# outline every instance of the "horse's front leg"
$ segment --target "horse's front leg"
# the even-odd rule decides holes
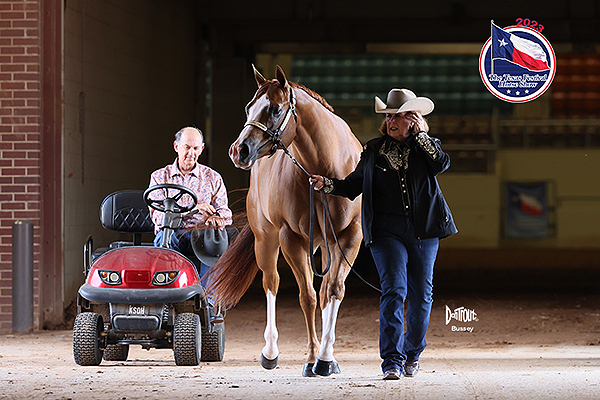
[[[317,305],[317,297],[313,285],[313,274],[307,262],[308,258],[307,243],[298,235],[286,228],[280,230],[280,240],[282,252],[294,275],[299,288],[299,301],[304,315],[308,337],[307,350],[307,361],[304,366],[303,372],[303,376],[314,376],[313,369],[319,347],[319,342],[317,337],[316,328],[315,313]]]
[[[262,350],[260,361],[262,366],[266,369],[273,369],[277,366],[279,351],[277,343],[278,339],[278,331],[276,325],[276,298],[278,290],[280,278],[277,270],[277,261],[279,250],[277,236],[263,239],[256,238],[255,246],[255,251],[257,264],[263,273],[263,287],[266,296],[267,310],[267,318],[264,336],[266,343]]]
[[[267,316],[266,327],[264,333],[264,338],[266,343],[262,350],[260,362],[263,368],[268,369],[274,369],[278,364],[278,358],[279,352],[277,343],[278,339],[278,331],[276,325],[276,295],[268,289],[266,293],[267,311]]]

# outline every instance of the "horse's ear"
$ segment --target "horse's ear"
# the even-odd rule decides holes
[[[278,64],[276,67],[276,78],[279,83],[283,89],[285,87],[287,83],[287,79],[283,70]]]
[[[260,73],[252,63],[252,67],[254,72],[254,76],[256,81],[258,85],[258,87],[260,87],[267,82],[267,81]]]

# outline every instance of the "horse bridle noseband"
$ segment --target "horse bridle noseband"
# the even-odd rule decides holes
[[[265,133],[270,137],[272,145],[269,157],[274,155],[278,147],[282,147],[287,154],[288,152],[280,137],[282,133],[286,128],[293,114],[295,121],[297,121],[297,115],[295,107],[296,105],[296,100],[295,93],[290,85],[290,104],[283,120],[277,129],[272,130],[262,123],[258,121],[247,121],[243,127],[252,126],[260,130]]]

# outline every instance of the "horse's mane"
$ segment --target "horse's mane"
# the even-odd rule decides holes
[[[328,104],[326,100],[322,96],[301,84],[293,82],[288,81],[291,87],[302,90],[318,102],[329,111],[334,112],[334,110],[332,106]],[[261,86],[257,91],[254,97],[253,101],[249,102],[248,106],[253,103],[255,99],[256,99],[266,92],[272,84],[280,84],[276,79],[269,81]]]
[[[300,89],[304,91],[317,101],[327,109],[332,112],[334,112],[334,110],[332,106],[328,104],[326,100],[320,95],[308,88],[301,84],[293,82],[289,82],[289,83],[292,87]]]

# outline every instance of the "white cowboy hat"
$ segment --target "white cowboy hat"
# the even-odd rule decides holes
[[[375,96],[375,113],[384,113],[395,114],[400,112],[413,111],[417,111],[422,115],[426,115],[432,112],[434,108],[434,104],[433,101],[425,97],[417,97],[411,90],[394,88],[390,90],[387,96],[387,106],[379,97]]]

